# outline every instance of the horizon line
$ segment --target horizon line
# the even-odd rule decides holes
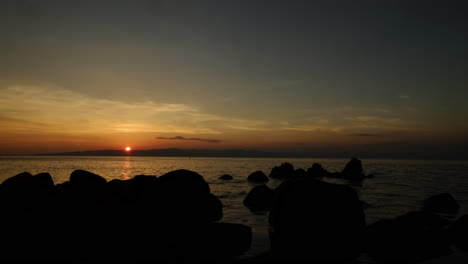
[[[196,158],[200,157],[219,158],[301,158],[314,159],[329,158],[344,159],[353,157],[369,159],[392,159],[415,160],[447,160],[466,161],[468,158],[464,154],[459,157],[448,155],[440,155],[403,152],[401,153],[377,153],[354,151],[341,151],[331,150],[327,152],[322,150],[312,151],[310,150],[306,151],[302,150],[292,151],[269,151],[254,149],[192,149],[170,148],[165,148],[161,149],[138,149],[127,152],[123,149],[114,149],[92,150],[46,153],[18,154],[0,154],[1,157],[10,156],[102,156],[124,156],[147,157],[181,157]]]

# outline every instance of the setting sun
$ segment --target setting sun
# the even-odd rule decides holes
[[[131,147],[127,146],[125,149],[125,151],[130,152],[131,151]]]

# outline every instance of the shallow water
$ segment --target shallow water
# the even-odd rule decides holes
[[[267,212],[252,213],[242,205],[242,200],[253,186],[246,181],[246,177],[252,172],[261,170],[268,174],[273,167],[285,162],[293,164],[295,168],[309,168],[315,162],[322,164],[324,168],[331,172],[341,171],[349,159],[286,159],[264,158],[187,158],[165,157],[134,157],[130,156],[114,157],[17,156],[13,157],[0,157],[0,182],[21,172],[25,171],[35,174],[42,172],[50,172],[56,184],[66,181],[73,170],[78,169],[87,170],[100,175],[108,180],[117,179],[128,179],[138,174],[154,175],[158,176],[170,171],[178,169],[186,169],[195,171],[202,175],[209,184],[212,192],[221,199],[224,205],[224,213],[223,222],[240,223],[251,226],[254,232],[253,244],[250,250],[245,256],[252,256],[267,250],[269,246],[267,231]],[[326,179],[330,182],[349,184],[357,191],[361,199],[370,205],[366,212],[367,223],[371,223],[377,220],[397,216],[420,207],[421,201],[430,195],[442,192],[450,192],[461,205],[460,215],[468,213],[468,161],[383,160],[379,159],[362,159],[364,172],[374,174],[375,178],[365,180],[359,184],[337,179]],[[217,178],[223,174],[231,174],[235,179],[228,181],[222,181]],[[267,184],[274,188],[280,182],[276,181],[271,181]]]

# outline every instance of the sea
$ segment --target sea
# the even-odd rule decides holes
[[[330,172],[341,171],[350,159],[331,159],[313,158],[307,159],[285,158],[203,158],[173,157],[97,156],[0,156],[0,182],[21,172],[29,172],[33,174],[44,172],[50,173],[55,183],[58,184],[68,180],[71,172],[77,169],[83,169],[100,175],[108,180],[117,179],[125,180],[141,174],[158,176],[177,169],[187,169],[200,173],[209,184],[212,193],[219,197],[224,206],[222,222],[243,224],[251,227],[253,231],[253,239],[251,249],[241,257],[255,256],[270,249],[267,231],[267,221],[268,211],[252,212],[243,206],[243,200],[254,185],[246,181],[247,175],[259,169],[268,175],[272,168],[288,161],[296,168],[308,169],[314,163],[319,163]],[[382,219],[392,218],[420,208],[422,200],[434,194],[448,192],[459,202],[461,209],[457,217],[468,213],[468,160],[408,160],[386,159],[361,159],[364,171],[375,176],[358,183],[339,179],[324,179],[324,181],[348,185],[355,189],[361,200],[367,205],[365,210],[367,225]],[[234,180],[221,180],[217,178],[225,173],[233,176]],[[268,184],[273,189],[282,182],[272,179]],[[373,263],[364,259],[361,263]]]

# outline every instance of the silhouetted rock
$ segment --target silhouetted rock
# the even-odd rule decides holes
[[[54,182],[50,174],[48,173],[41,173],[34,175],[32,179],[35,189],[42,190],[46,192],[47,192],[53,188],[54,186]]]
[[[249,182],[258,183],[265,183],[269,181],[269,179],[264,172],[260,171],[256,171],[252,173],[247,177],[247,179]]]
[[[244,253],[250,248],[252,239],[252,231],[250,227],[241,224],[219,223],[214,223],[206,225],[202,225],[197,228],[191,228],[181,241],[188,241],[189,246],[184,247],[192,251],[190,256],[197,256],[198,259],[205,260],[219,260],[228,259],[235,256],[238,256]]]
[[[333,178],[337,178],[341,179],[343,178],[343,174],[340,172],[332,172],[328,174],[327,177]]]
[[[271,171],[269,175],[270,178],[277,179],[284,179],[289,177],[293,175],[294,171],[294,168],[292,164],[286,162],[284,163],[283,163],[279,166],[275,166]]]
[[[161,200],[160,207],[162,211],[160,215],[170,221],[190,219],[192,221],[219,221],[222,217],[222,203],[218,198],[211,194],[210,189],[208,184],[201,175],[195,172],[187,170],[176,170],[168,173],[157,178],[158,184],[158,196]]]
[[[106,183],[106,193],[108,196],[108,198],[114,198],[118,200],[118,202],[123,202],[124,198],[123,200],[125,190],[124,187],[125,181],[118,179],[114,179]]]
[[[128,181],[134,183],[140,187],[142,188],[146,185],[151,185],[156,183],[157,181],[157,176],[153,175],[137,175]]]
[[[233,178],[234,177],[228,174],[225,174],[221,176],[217,179],[226,180],[232,180]]]
[[[36,213],[40,208],[44,206],[44,199],[47,199],[53,187],[53,181],[48,173],[39,174],[33,177],[29,172],[24,172],[7,179],[0,185],[0,203],[5,210],[10,210],[21,211],[26,214],[30,213],[34,211]]]
[[[77,192],[90,193],[95,193],[101,191],[103,191],[107,182],[104,178],[96,174],[83,170],[76,170],[71,173],[69,181],[71,185],[73,190]]]
[[[138,175],[128,180],[112,180],[108,182],[98,175],[87,171],[77,170],[70,175],[70,180],[54,186],[52,178],[47,172],[33,176],[28,173],[19,174],[4,181],[0,186],[0,198],[2,237],[0,241],[0,262],[15,261],[49,262],[54,261],[72,263],[103,262],[138,262],[187,261],[228,260],[245,252],[250,248],[252,236],[251,228],[241,224],[212,223],[222,218],[222,202],[210,192],[209,184],[198,173],[186,170],[172,171],[160,177],[148,175]],[[126,245],[125,250],[121,249],[122,241],[132,241]]]
[[[362,246],[360,236],[365,226],[365,218],[361,203],[353,189],[347,186],[322,182],[314,179],[309,179],[292,180],[284,182],[275,189],[273,203],[269,218],[271,247],[275,254],[294,256],[300,256],[315,259],[329,258],[342,260],[355,258],[360,254]]]
[[[106,185],[107,181],[102,177],[96,174],[83,170],[76,170],[71,173],[69,182],[70,192],[72,193],[64,194],[70,199],[70,203],[74,206],[95,206],[99,204],[101,200],[105,198],[106,190]]]
[[[273,196],[273,190],[268,187],[269,186],[263,185],[258,185],[260,186],[255,186],[247,195],[244,199],[243,204],[252,211],[270,210],[271,208]]]
[[[313,163],[312,167],[308,168],[306,172],[309,177],[320,178],[328,176],[329,172],[324,169],[321,164],[317,163]]]
[[[18,174],[7,179],[3,181],[3,182],[0,186],[0,190],[4,192],[17,192],[30,191],[30,190],[33,186],[33,175],[28,172],[25,172]]]
[[[136,201],[142,202],[148,204],[152,204],[159,199],[158,194],[159,189],[157,177],[154,175],[136,175],[131,180],[127,180],[128,184],[128,195],[131,200]]]
[[[450,254],[449,241],[445,228],[450,222],[438,216],[427,212],[418,211],[411,212],[393,219],[379,221],[367,227],[365,234],[366,253],[379,263],[412,263]]]
[[[423,203],[423,210],[426,211],[434,213],[453,214],[457,214],[459,210],[460,207],[458,203],[453,197],[451,194],[447,193],[442,193],[430,197],[424,200]]]
[[[456,220],[449,228],[450,239],[453,244],[457,247],[465,251],[468,251],[468,215],[463,215],[463,216]]]
[[[366,177],[363,171],[361,160],[357,159],[358,158],[353,157],[346,165],[344,169],[341,172],[343,178],[351,180],[360,180]]]
[[[296,169],[289,178],[292,179],[298,179],[303,178],[307,176],[307,174],[305,170],[301,168],[297,169]]]

